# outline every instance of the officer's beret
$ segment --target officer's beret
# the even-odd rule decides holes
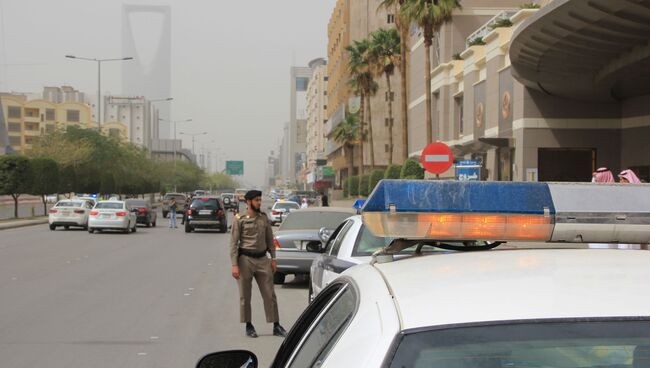
[[[245,195],[245,199],[248,200],[252,200],[257,197],[261,197],[262,196],[262,192],[258,190],[249,190]]]

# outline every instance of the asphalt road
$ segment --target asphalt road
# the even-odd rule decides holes
[[[272,326],[265,323],[261,299],[258,289],[254,290],[253,321],[260,335],[258,339],[246,338],[239,320],[237,286],[231,276],[228,249],[230,234],[204,233],[185,234],[181,228],[174,230],[167,228],[168,222],[161,216],[157,228],[139,228],[136,234],[103,233],[91,235],[84,231],[50,231],[46,225],[4,231],[0,232],[0,366],[10,368],[33,367],[63,368],[74,367],[174,367],[194,367],[200,357],[209,352],[239,348],[254,351],[258,356],[262,367],[269,365],[283,339],[272,336]],[[288,330],[307,304],[307,284],[288,280],[288,285],[276,287],[282,323]]]

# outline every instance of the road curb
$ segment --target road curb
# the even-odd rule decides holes
[[[49,223],[48,222],[48,218],[43,218],[45,219],[29,220],[21,220],[14,222],[4,224],[0,224],[0,231],[5,230],[20,228],[24,227],[40,225]]]

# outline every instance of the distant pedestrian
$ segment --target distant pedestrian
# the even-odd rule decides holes
[[[308,203],[307,198],[303,198],[300,206],[301,209],[304,209],[309,207]]]
[[[277,270],[276,255],[271,225],[266,214],[261,211],[262,191],[251,190],[245,194],[246,203],[248,207],[245,215],[237,215],[232,228],[232,234],[230,246],[230,252],[232,267],[232,275],[238,282],[240,297],[240,322],[246,324],[245,331],[246,335],[253,338],[259,337],[251,321],[251,302],[252,280],[256,280],[263,300],[267,323],[273,323],[273,334],[277,336],[286,337],[286,331],[279,323],[279,317],[277,300],[274,290],[274,274]]]
[[[329,207],[329,200],[327,195],[326,192],[321,192],[321,206],[324,207]]]
[[[637,176],[632,170],[628,169],[623,171],[618,175],[620,182],[620,183],[629,184],[640,184],[641,182],[639,178]]]
[[[181,224],[184,225],[187,219],[187,213],[189,209],[190,205],[190,200],[187,200],[184,205],[183,209],[182,218]]]
[[[170,223],[169,228],[177,228],[176,217],[176,215],[178,207],[177,203],[174,197],[172,197],[169,204],[169,209]]]
[[[615,183],[615,180],[613,174],[610,169],[609,169],[605,167],[602,167],[598,169],[592,175],[592,182],[597,183]]]

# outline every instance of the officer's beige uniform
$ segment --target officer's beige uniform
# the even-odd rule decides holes
[[[240,294],[240,319],[242,323],[251,322],[251,299],[252,279],[255,278],[264,302],[264,306],[267,322],[272,323],[279,322],[277,299],[274,291],[273,274],[271,263],[271,259],[275,259],[275,251],[272,232],[268,217],[264,212],[254,217],[246,215],[240,216],[233,223],[230,251],[232,266],[239,266],[240,276],[238,282]],[[272,258],[266,257],[268,252]]]

